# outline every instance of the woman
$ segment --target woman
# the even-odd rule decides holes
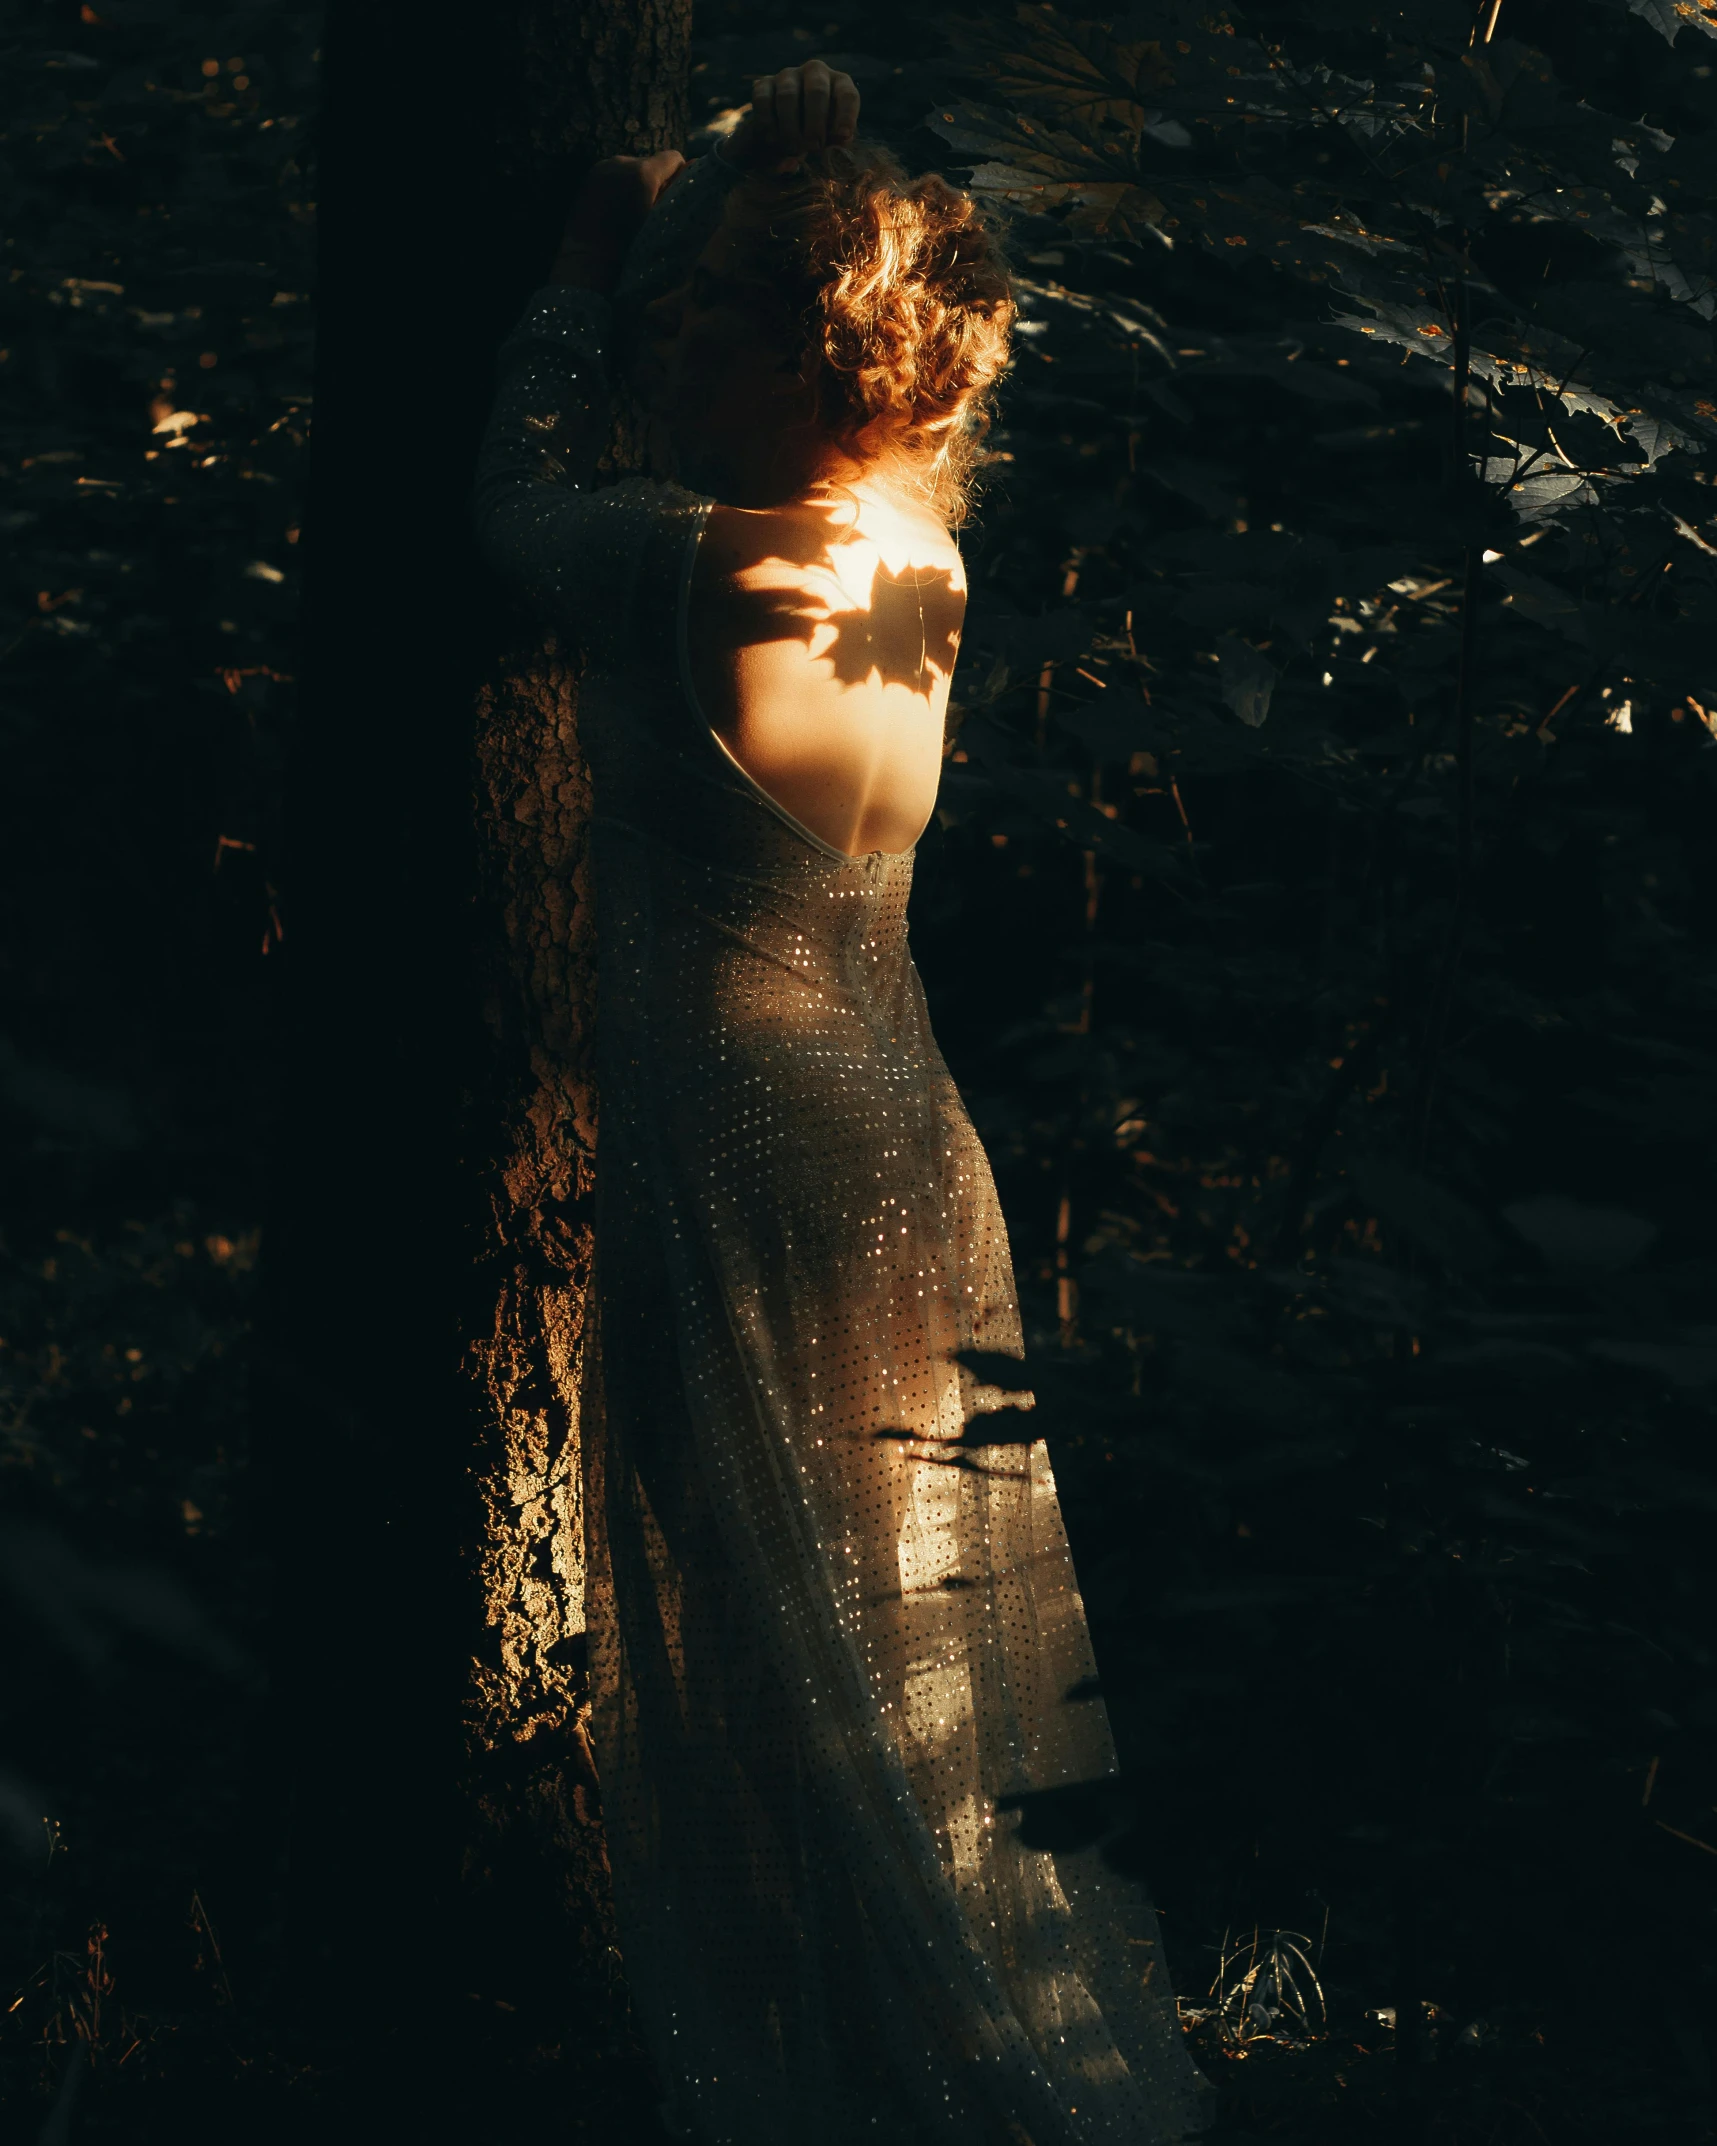
[[[1026,2146],[1180,2139],[1207,2092],[1183,2050],[1150,1907],[1095,1856],[1028,1850],[997,1800],[1115,1771],[1102,1702],[1079,1694],[1095,1670],[1046,1455],[1007,1406],[956,1354],[1023,1351],[1005,1234],[986,1162],[931,1036],[904,929],[913,845],[932,811],[965,584],[953,538],[987,393],[1004,366],[1012,311],[1003,259],[964,195],[857,143],[853,84],[815,62],[762,83],[734,139],[689,167],[676,153],[600,166],[574,207],[558,262],[504,350],[477,493],[486,556],[585,650],[579,726],[594,785],[601,1114],[595,1323],[583,1430],[594,1728],[625,1969],[675,2133],[711,2146],[842,2146],[860,2140]],[[607,364],[617,341],[632,355],[680,482],[595,482],[611,419]]]

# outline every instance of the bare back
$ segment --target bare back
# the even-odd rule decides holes
[[[693,576],[689,630],[692,678],[708,721],[748,776],[813,833],[847,855],[910,850],[931,817],[939,779],[949,687],[965,605],[966,585],[958,549],[931,515],[867,493],[820,493],[764,510],[714,507],[703,535]]]

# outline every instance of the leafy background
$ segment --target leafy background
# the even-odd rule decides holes
[[[1124,1792],[1029,1809],[1040,1838],[1097,1836],[1159,1899],[1190,2035],[1226,2091],[1224,2138],[1677,2141],[1711,2136],[1717,1712],[1712,1701],[1714,902],[1717,20],[1701,0],[1111,11],[1004,5],[927,31],[908,10],[709,2],[698,16],[694,112],[719,126],[758,69],[819,50],[853,68],[874,130],[981,191],[1019,261],[1023,332],[968,553],[974,590],[940,813],[922,848],[914,937],[942,1039],[997,1166],[1020,1264],[1036,1378],[1126,1769]],[[117,4],[43,11],[13,39],[3,126],[17,200],[6,290],[7,736],[4,1332],[6,1968],[6,2093],[133,2136],[145,2110],[312,2108],[321,2076],[220,1949],[229,1914],[266,1954],[267,1907],[233,1804],[259,1718],[263,1557],[247,1475],[247,1332],[271,1113],[270,982],[292,914],[280,858],[309,361],[316,18],[280,5],[199,16]],[[574,2038],[559,2058],[571,2099],[591,2054]]]
[[[247,1343],[270,1119],[270,977],[280,960],[279,787],[290,731],[299,527],[311,375],[316,11],[284,4],[201,11],[109,0],[100,6],[33,6],[9,19],[0,100],[9,197],[0,371],[6,469],[0,871],[5,1208],[0,1250],[0,1600],[7,1671],[0,1709],[0,1939],[8,1994],[0,2088],[18,2126],[44,2095],[97,2123],[101,2094],[172,2062],[186,2020],[231,2011],[219,1936],[241,1811],[240,1756],[258,1714],[258,1629],[266,1581],[245,1488],[250,1435]]]

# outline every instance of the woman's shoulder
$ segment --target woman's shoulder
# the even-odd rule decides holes
[[[851,583],[856,576],[869,581],[880,566],[892,579],[923,578],[964,590],[965,579],[958,546],[948,529],[927,509],[877,493],[830,489],[760,509],[712,508],[705,531],[703,569],[713,578],[754,585],[760,580],[774,587],[795,579]]]

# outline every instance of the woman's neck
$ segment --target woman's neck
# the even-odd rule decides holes
[[[680,457],[681,480],[729,505],[750,510],[774,508],[824,489],[850,491],[869,484],[873,472],[825,436],[794,431],[743,441]]]

